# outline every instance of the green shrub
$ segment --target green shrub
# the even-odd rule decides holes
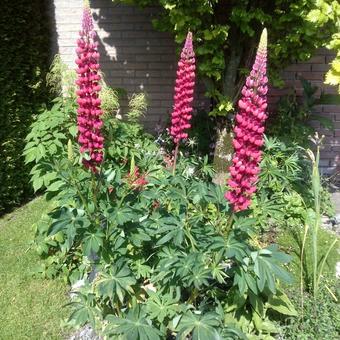
[[[9,208],[27,198],[32,194],[28,181],[29,167],[25,166],[22,155],[24,140],[34,116],[39,113],[40,108],[47,98],[47,93],[44,83],[48,62],[48,31],[45,10],[45,1],[39,0],[30,1],[26,0],[13,1],[3,0],[0,6],[1,15],[0,24],[0,53],[2,57],[0,67],[0,77],[1,83],[0,96],[1,100],[0,107],[0,118],[1,122],[0,137],[0,214]]]
[[[25,164],[33,164],[32,168],[30,172],[32,184],[35,192],[48,186],[55,180],[57,174],[53,170],[53,165],[62,158],[67,156],[67,144],[69,139],[76,136],[76,104],[73,98],[64,97],[66,98],[57,98],[52,101],[53,105],[51,109],[47,109],[38,116],[34,123],[32,123],[30,132],[26,137],[26,145],[23,153],[25,157]]]
[[[281,1],[261,2],[237,1],[228,3],[216,0],[209,1],[205,0],[197,0],[194,7],[192,1],[168,0],[124,0],[124,2],[133,3],[140,6],[159,5],[160,9],[153,23],[156,29],[169,32],[174,36],[177,43],[181,43],[185,38],[189,28],[194,34],[195,53],[198,59],[198,70],[207,85],[208,96],[214,100],[211,115],[224,116],[231,112],[236,101],[243,84],[242,80],[249,67],[249,61],[253,56],[263,27],[267,27],[270,33],[269,37],[269,58],[272,80],[277,80],[279,72],[295,60],[307,60],[317,48],[332,40],[332,33],[338,32],[338,18],[336,14],[332,15],[336,7],[324,6],[336,1],[332,0],[325,0],[317,3],[313,0],[285,2]],[[317,19],[310,22],[310,13],[314,14]],[[327,20],[322,19],[326,14]],[[317,6],[321,7],[316,11]]]
[[[337,300],[339,297],[338,293],[334,298],[325,287],[325,284],[333,290],[338,285],[333,279],[322,282],[324,287],[319,291],[319,296],[315,302],[313,296],[306,293],[304,295],[304,307],[301,309],[300,293],[297,291],[290,291],[288,295],[289,295],[296,306],[298,311],[298,317],[288,319],[285,326],[282,329],[281,334],[284,339],[295,340],[324,339],[338,339],[340,335],[340,306]]]
[[[261,170],[258,183],[258,190],[252,202],[251,209],[260,233],[264,233],[264,237],[266,237],[266,232],[271,231],[276,233],[286,228],[292,232],[298,230],[302,230],[306,220],[307,208],[313,208],[313,194],[311,186],[312,180],[312,165],[309,159],[307,159],[305,150],[299,144],[291,142],[284,142],[278,138],[270,138],[265,138],[263,157],[261,164]],[[321,200],[321,213],[331,217],[334,213],[334,208],[329,195],[326,184],[324,182],[320,192]]]
[[[55,120],[46,120],[44,113],[32,127],[26,152],[27,160],[37,163],[33,169],[33,183],[42,178],[49,199],[54,198],[54,209],[37,224],[36,247],[41,256],[47,259],[40,271],[49,278],[62,273],[72,284],[81,279],[86,284],[76,292],[70,323],[79,325],[90,323],[100,332],[112,336],[128,336],[132,339],[147,337],[152,339],[171,338],[171,332],[183,337],[189,334],[195,339],[212,339],[222,336],[234,338],[250,335],[256,338],[278,332],[269,317],[271,309],[287,315],[295,315],[294,308],[279,287],[277,281],[289,282],[289,276],[280,266],[290,260],[273,245],[261,250],[252,239],[254,219],[240,216],[232,220],[224,193],[225,187],[211,183],[213,172],[206,158],[180,157],[175,176],[167,166],[165,156],[149,135],[145,135],[137,120],[136,97],[129,117],[129,121],[120,120],[110,113],[104,114],[105,160],[97,174],[90,173],[82,165],[79,149],[70,130],[74,130],[74,108],[63,99],[56,100],[54,117],[61,120],[58,127],[49,127]],[[49,143],[62,145],[52,156]],[[50,167],[49,172],[34,173],[46,165]],[[53,179],[45,182],[45,178],[53,173]],[[43,145],[45,153],[41,154],[38,145]],[[140,111],[146,106],[140,105]]]

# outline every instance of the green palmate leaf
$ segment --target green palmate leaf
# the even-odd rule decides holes
[[[276,291],[275,282],[272,271],[271,272],[272,267],[270,259],[266,258],[263,256],[257,256],[254,262],[254,271],[257,276],[257,283],[258,289],[262,292],[266,286],[267,286],[270,291],[271,291],[274,295]]]
[[[240,268],[236,268],[235,271],[233,285],[238,287],[240,294],[242,295],[246,293],[248,288],[247,286],[247,282],[245,277],[246,273]]]
[[[226,324],[226,327],[223,329],[222,334],[222,339],[234,340],[250,340],[241,330],[237,328],[233,325]]]
[[[175,238],[177,234],[177,230],[172,230],[174,231],[171,231],[167,233],[161,238],[157,241],[156,245],[162,245],[168,242],[174,238]]]
[[[148,290],[149,297],[146,304],[146,310],[151,319],[157,319],[158,322],[162,323],[166,319],[172,319],[180,310],[179,302],[180,294],[180,289],[178,286],[176,289],[176,297],[173,293],[173,289],[171,289],[169,293],[164,295],[161,293],[155,292]]]
[[[278,333],[278,329],[273,322],[269,321],[268,319],[264,319],[257,313],[253,313],[252,316],[252,320],[257,330],[265,334]],[[270,337],[266,337],[263,339],[274,340],[274,338]]]
[[[110,219],[111,219],[117,223],[117,225],[121,225],[120,226],[129,221],[131,221],[138,218],[138,216],[134,211],[133,209],[127,206],[125,207],[115,209],[111,214],[110,212]]]
[[[270,296],[266,305],[267,308],[272,309],[282,314],[290,316],[297,316],[298,314],[294,306],[287,296],[287,295],[282,292],[281,290],[277,290],[276,295]]]
[[[70,250],[72,246],[74,241],[77,234],[77,229],[75,225],[76,224],[72,224],[68,226],[66,230],[66,238],[65,243],[61,246],[61,250],[65,252],[69,251]]]
[[[242,262],[244,257],[247,256],[245,244],[240,242],[240,241],[232,236],[228,239],[226,246],[225,244],[226,254],[226,256],[229,258],[234,258],[241,262]]]
[[[101,230],[97,230],[97,231],[93,233],[87,232],[84,234],[83,243],[83,250],[85,255],[88,256],[92,256],[93,254],[98,252],[103,244],[103,242],[105,235]]]
[[[264,305],[262,300],[260,296],[254,294],[250,291],[248,292],[249,296],[249,300],[252,307],[255,312],[261,317],[265,316],[264,315]]]
[[[217,330],[221,326],[221,322],[219,318],[218,314],[214,313],[199,314],[195,314],[190,311],[181,317],[176,327],[178,333],[176,339],[183,340],[187,339],[188,336],[191,335],[193,340],[205,340],[209,339],[214,340],[220,340],[222,339],[220,335]]]
[[[189,285],[195,285],[193,286],[197,289],[201,289],[202,285],[209,286],[209,282],[208,281],[211,277],[210,270],[203,267],[201,267],[195,266],[192,270],[190,276],[188,277],[188,281]]]
[[[256,280],[253,276],[248,273],[244,273],[244,278],[246,282],[246,284],[251,291],[252,292],[255,294],[258,294],[258,289],[256,284]]]
[[[134,259],[131,264],[131,267],[137,279],[144,278],[149,278],[152,272],[153,272],[152,268],[148,265],[145,263],[147,263],[146,260],[142,259]]]
[[[227,299],[227,302],[224,308],[225,313],[229,313],[233,311],[238,310],[243,308],[247,301],[247,294],[243,294],[241,295],[238,291],[237,293],[236,287],[233,287],[229,292]]]
[[[228,276],[225,272],[225,265],[216,261],[212,264],[211,273],[212,277],[218,281],[219,283],[223,284]]]
[[[96,287],[99,294],[104,298],[118,299],[123,304],[126,293],[131,294],[134,292],[132,286],[136,283],[136,279],[134,278],[130,269],[120,260],[118,263],[112,266],[107,274],[104,273],[100,275],[98,280],[96,282]]]
[[[279,264],[289,262],[290,258],[289,256],[283,253],[278,251],[276,245],[273,245],[265,249],[262,249],[256,252],[251,252],[251,257],[254,263],[254,272],[257,277],[257,286],[260,291],[262,291],[267,287],[274,295],[276,292],[275,278],[278,278],[288,283],[291,282],[291,277],[285,270],[281,268]]]
[[[47,191],[59,191],[62,186],[66,184],[63,181],[59,180],[58,180],[47,186]]]
[[[53,219],[53,221],[49,228],[49,230],[48,235],[51,236],[55,235],[57,233],[62,230],[67,228],[68,225],[72,224],[73,220],[75,216],[73,210],[64,207],[59,210],[53,211],[50,215]]]
[[[123,340],[161,340],[163,335],[160,331],[153,327],[151,322],[142,308],[138,305],[134,308],[129,310],[129,311],[125,318],[119,318],[109,314],[106,318],[108,324],[105,329],[105,334],[112,336],[117,335],[121,335]]]
[[[77,304],[72,305],[75,309],[73,313],[71,314],[69,319],[73,321],[76,324],[81,326],[85,324],[91,320],[92,316],[92,308],[90,307],[85,306],[81,306]]]
[[[86,323],[90,323],[94,328],[95,324],[95,319],[100,315],[100,311],[95,305],[95,298],[94,294],[88,293],[90,294],[83,294],[77,291],[77,301],[68,304],[73,307],[73,311],[69,318],[69,321],[73,321],[71,322],[80,327]]]

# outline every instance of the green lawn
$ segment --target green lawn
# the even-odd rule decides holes
[[[39,198],[5,216],[0,219],[0,340],[44,339],[63,339],[61,324],[67,315],[67,310],[63,307],[68,301],[66,284],[59,280],[44,280],[32,276],[32,272],[39,262],[39,258],[33,249],[29,247],[34,235],[32,226],[48,208],[48,204],[41,198]]]

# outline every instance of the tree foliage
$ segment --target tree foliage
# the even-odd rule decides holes
[[[335,50],[337,53],[335,58],[331,64],[331,69],[327,72],[325,82],[326,84],[338,86],[338,91],[340,95],[340,5],[338,1],[333,1],[317,0],[316,3],[316,8],[309,13],[308,18],[311,22],[318,25],[322,27],[326,25],[330,22],[334,22],[336,26],[336,31],[332,36],[330,41],[327,45],[327,48]]]
[[[269,68],[271,72],[271,79],[274,84],[279,84],[278,72],[285,66],[297,60],[305,60],[310,57],[314,50],[330,40],[332,33],[335,32],[336,26],[331,18],[325,23],[323,31],[307,18],[309,14],[314,8],[315,1],[305,0],[286,1],[282,0],[267,1],[261,0],[256,1],[242,0],[233,1],[219,0],[190,0],[186,1],[174,0],[125,0],[125,2],[132,3],[142,6],[156,5],[161,6],[162,10],[158,18],[153,21],[155,27],[163,31],[168,31],[174,34],[177,43],[181,43],[185,38],[188,29],[194,33],[195,45],[195,51],[199,59],[198,68],[201,75],[206,81],[209,96],[214,98],[220,108],[212,113],[219,115],[224,115],[233,108],[230,102],[234,103],[238,96],[240,88],[243,82],[243,77],[252,62],[262,28],[267,26],[269,34]],[[328,3],[332,1],[322,1]]]

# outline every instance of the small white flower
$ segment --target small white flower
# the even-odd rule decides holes
[[[195,171],[195,167],[191,166],[190,166],[186,168],[184,172],[184,176],[189,177],[193,175]]]

